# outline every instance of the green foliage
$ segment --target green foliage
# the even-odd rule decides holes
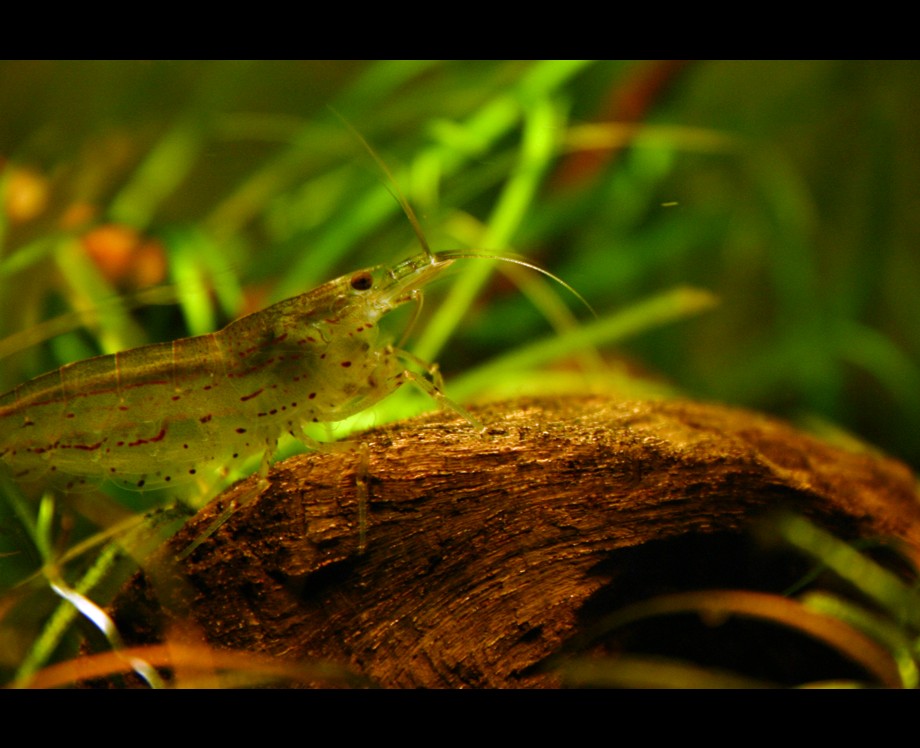
[[[790,685],[809,688],[878,687],[916,689],[920,684],[920,590],[915,567],[909,571],[909,583],[850,544],[843,542],[800,516],[785,514],[773,518],[759,529],[764,540],[792,549],[815,562],[815,572],[801,582],[802,588],[779,594],[741,590],[696,590],[650,597],[608,614],[571,644],[569,655],[552,657],[546,668],[556,671],[567,685],[585,687],[754,688],[775,687],[779,684],[749,675],[662,655],[619,652],[614,656],[584,655],[598,642],[621,628],[659,618],[690,616],[717,630],[728,621],[742,619],[783,626],[790,636],[797,635],[817,641],[865,672],[865,679],[801,682]],[[814,586],[817,576],[829,573],[841,588],[832,592]],[[728,633],[722,646],[730,647]]]
[[[595,389],[632,397],[679,392],[836,424],[920,465],[920,353],[916,211],[910,209],[920,154],[916,141],[917,62],[700,62],[681,66],[648,62],[527,61],[179,62],[0,62],[0,310],[0,392],[75,359],[211,331],[246,313],[358,268],[397,260],[417,251],[417,242],[388,181],[329,106],[372,143],[417,212],[432,248],[517,252],[565,279],[598,311],[594,322],[542,276],[468,259],[451,278],[427,290],[426,310],[407,344],[418,356],[439,362],[450,394],[465,401],[490,395]],[[35,504],[12,495],[4,489],[0,583],[5,589],[61,552],[61,508],[40,522]],[[409,415],[432,404],[406,389],[347,428]],[[81,518],[65,545],[82,542],[138,501],[119,495],[94,523]],[[388,321],[398,339],[407,320],[398,314]],[[552,366],[575,358],[580,371]],[[494,275],[496,268],[513,281],[515,290]]]

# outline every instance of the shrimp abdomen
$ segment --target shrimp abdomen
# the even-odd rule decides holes
[[[152,465],[157,466],[166,484],[164,466],[173,463],[193,465],[196,461],[207,461],[212,408],[219,403],[222,363],[213,334],[143,347],[74,363],[39,377],[11,391],[0,402],[0,457],[10,465],[15,478],[34,478],[51,471],[98,480],[108,478],[142,487]]]

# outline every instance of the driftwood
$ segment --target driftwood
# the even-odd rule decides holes
[[[145,567],[157,573],[136,577],[113,606],[115,618],[128,643],[157,641],[183,625],[214,647],[267,654],[289,662],[322,661],[337,663],[368,682],[387,687],[534,687],[558,685],[558,679],[539,665],[607,611],[661,592],[742,586],[779,592],[809,568],[805,561],[776,556],[752,542],[747,531],[764,515],[782,507],[797,511],[846,538],[896,538],[915,560],[920,556],[920,507],[912,474],[895,460],[837,449],[779,422],[741,410],[687,402],[626,402],[587,397],[496,403],[473,411],[488,427],[482,437],[451,413],[436,413],[361,435],[361,450],[301,455],[274,466],[267,489],[257,493],[254,477],[237,485],[210,504]],[[232,503],[246,501],[209,538],[201,536]],[[763,659],[765,644],[754,636],[751,660]],[[366,505],[366,548],[361,552],[361,504]],[[746,663],[745,653],[735,653],[727,665]],[[790,660],[789,650],[778,646],[775,659]],[[782,681],[775,662],[763,672]],[[808,676],[829,677],[820,667]]]

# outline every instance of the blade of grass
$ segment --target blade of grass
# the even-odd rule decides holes
[[[204,136],[203,130],[199,123],[191,120],[183,120],[171,128],[150,151],[131,179],[109,205],[108,214],[113,221],[141,230],[149,226],[160,203],[176,190],[193,166],[203,146]]]
[[[483,248],[492,251],[500,251],[509,245],[514,233],[533,201],[538,186],[554,152],[556,134],[561,128],[560,116],[551,102],[544,99],[539,101],[526,114],[520,160],[505,184],[482,237]],[[425,360],[435,360],[439,353],[493,270],[494,262],[472,264],[454,285],[446,298],[428,324],[414,347],[415,354]]]
[[[823,642],[862,667],[885,686],[895,688],[903,687],[900,671],[889,652],[864,634],[836,618],[811,610],[800,602],[769,593],[729,590],[707,590],[659,596],[630,605],[607,616],[572,643],[575,649],[586,648],[593,642],[617,628],[651,617],[680,614],[696,614],[713,626],[731,616],[739,616],[777,623]],[[548,662],[551,668],[562,659]]]
[[[20,686],[30,688],[53,688],[127,672],[130,668],[127,663],[134,659],[142,660],[155,667],[175,669],[178,677],[175,686],[182,688],[208,688],[249,687],[279,680],[320,682],[332,685],[338,683],[356,687],[371,685],[366,679],[335,663],[323,661],[309,662],[287,662],[246,652],[213,649],[202,645],[187,645],[168,642],[164,644],[127,648],[118,652],[100,653],[46,667]]]
[[[918,670],[916,643],[908,637],[903,629],[895,625],[891,620],[884,618],[839,597],[821,592],[814,592],[803,595],[801,602],[810,610],[841,620],[870,637],[888,650],[896,663],[900,672],[903,688],[916,689],[920,684],[920,670]]]
[[[899,625],[910,627],[915,632],[920,632],[920,596],[892,573],[880,566],[845,542],[800,517],[793,515],[784,515],[774,519],[773,529],[785,542],[817,559],[841,578],[880,604]]]
[[[710,309],[716,302],[716,298],[704,290],[680,287],[633,305],[627,309],[601,318],[571,331],[560,337],[555,336],[522,346],[467,373],[453,378],[450,387],[452,396],[462,401],[487,388],[491,382],[508,376],[513,372],[534,368],[560,359],[582,349],[612,344],[659,326]]]
[[[691,689],[741,689],[776,688],[774,684],[722,670],[670,659],[636,656],[620,656],[615,658],[593,659],[574,659],[563,664],[557,671],[565,686],[577,688],[658,688]]]
[[[498,95],[475,111],[462,123],[434,122],[429,129],[439,141],[420,151],[415,158],[440,163],[439,172],[445,176],[453,175],[472,158],[481,157],[498,139],[509,131],[523,116],[522,101],[532,105],[543,99],[589,65],[592,61],[541,61],[535,63],[519,80],[516,85]],[[367,196],[356,196],[356,217],[363,220],[354,224],[361,230],[353,232],[352,242],[357,242],[399,208],[398,202],[375,186]],[[308,277],[310,268],[319,258],[322,262],[325,256],[311,248],[311,253],[292,269],[290,278]],[[289,279],[276,289],[275,298],[283,298],[301,292]],[[351,121],[357,121],[345,107],[336,106]],[[392,169],[399,180],[403,178],[399,169]]]
[[[55,256],[69,291],[71,309],[92,308],[98,310],[98,325],[92,331],[104,353],[111,353],[140,345],[148,341],[146,333],[130,316],[122,305],[106,304],[105,301],[118,295],[116,291],[104,278],[75,241],[64,241],[57,246]]]
[[[78,614],[78,609],[70,602],[62,602],[46,623],[17,670],[14,682],[20,684],[27,682],[33,674],[50,661],[56,649]],[[109,544],[99,553],[91,567],[73,589],[77,594],[84,596],[104,578],[118,559],[120,551],[116,544]]]
[[[116,527],[105,529],[54,559],[48,559],[40,571],[20,583],[20,587],[33,586],[42,582],[49,584],[62,601],[37,635],[15,674],[15,683],[21,684],[29,680],[34,673],[49,662],[79,614],[86,616],[101,630],[114,648],[122,648],[121,639],[111,620],[88,595],[114,572],[118,566],[129,560],[136,565],[167,538],[177,531],[187,518],[183,512],[164,511],[129,518]],[[101,545],[101,549],[93,557],[92,563],[76,584],[70,585],[63,578],[64,564]],[[136,663],[142,678],[154,677],[144,663]]]

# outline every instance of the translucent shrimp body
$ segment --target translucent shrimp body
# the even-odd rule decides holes
[[[394,348],[378,341],[378,320],[396,307],[418,298],[423,287],[463,254],[425,252],[390,267],[380,265],[332,280],[312,290],[235,321],[216,333],[137,348],[70,364],[36,378],[0,396],[0,458],[17,480],[30,480],[48,473],[64,476],[70,489],[82,482],[108,480],[139,489],[173,485],[203,476],[208,468],[228,467],[261,453],[265,470],[279,436],[287,432],[308,440],[300,431],[304,423],[338,421],[366,409],[414,376],[405,371]]]

